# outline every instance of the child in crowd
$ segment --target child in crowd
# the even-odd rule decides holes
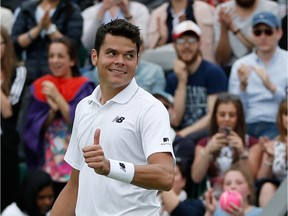
[[[287,157],[288,153],[287,126],[288,121],[287,116],[287,99],[285,99],[280,103],[277,118],[277,124],[279,131],[279,135],[272,140],[269,140],[266,136],[259,139],[261,144],[263,145],[263,153],[261,165],[258,174],[258,179],[256,185],[258,189],[257,194],[259,196],[258,203],[260,207],[265,207],[271,199],[275,193],[278,187],[281,183],[287,176],[287,172],[288,162]]]
[[[34,170],[29,172],[24,180],[21,185],[19,195],[17,201],[8,206],[2,213],[2,216],[48,216],[51,208],[54,202],[54,193],[53,182],[50,175],[45,172],[41,170]]]
[[[235,216],[260,216],[263,209],[254,206],[254,199],[255,199],[253,178],[247,170],[246,167],[238,163],[234,165],[225,173],[223,181],[223,190],[226,191],[230,191],[230,190],[239,192],[242,197],[240,208],[236,205],[232,204],[227,208],[228,212],[225,212],[217,203],[216,199],[213,194],[213,188],[209,189],[205,194],[205,199],[206,211],[205,216],[226,216],[230,215]]]

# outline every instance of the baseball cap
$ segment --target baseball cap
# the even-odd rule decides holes
[[[253,27],[259,24],[264,24],[272,28],[280,27],[280,22],[278,18],[273,13],[266,11],[268,12],[262,12],[254,15],[252,21],[252,25]]]
[[[180,37],[186,32],[191,31],[195,33],[199,38],[201,34],[201,31],[198,25],[192,21],[190,20],[186,20],[181,22],[174,27],[173,36],[173,38],[174,40]]]

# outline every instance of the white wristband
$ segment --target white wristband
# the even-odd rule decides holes
[[[120,181],[126,183],[131,183],[131,182],[133,179],[135,171],[134,165],[132,163],[119,161],[111,159],[109,159],[110,163],[110,171],[107,177]]]

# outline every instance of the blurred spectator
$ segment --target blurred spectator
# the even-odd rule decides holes
[[[225,174],[223,182],[223,191],[230,191],[230,190],[239,192],[242,197],[241,206],[239,207],[235,205],[229,205],[229,212],[225,212],[219,205],[213,193],[213,189],[209,189],[205,194],[206,213],[205,216],[226,216],[230,215],[249,216],[261,216],[262,209],[255,206],[254,202],[255,202],[254,182],[252,177],[245,167],[237,164],[230,168]]]
[[[53,39],[63,37],[64,35],[74,40],[78,47],[81,41],[83,22],[79,7],[76,5],[63,0],[45,0],[35,1],[31,0],[26,2],[21,5],[20,10],[13,25],[12,34],[13,41],[16,49],[17,55],[22,57],[22,51],[25,51],[24,61],[28,71],[27,78],[27,85],[31,84],[36,79],[44,75],[49,73],[47,58],[47,54],[48,46],[52,38]]]
[[[193,181],[200,182],[207,177],[218,194],[219,196],[219,191],[217,191],[223,180],[223,175],[231,166],[237,162],[242,163],[250,171],[251,175],[255,178],[261,162],[261,150],[256,138],[251,137],[246,133],[246,129],[244,112],[240,98],[238,96],[225,93],[221,93],[217,98],[211,119],[209,137],[203,139],[198,142],[195,151],[195,158],[191,170]]]
[[[233,63],[239,58],[250,53],[254,45],[254,44],[251,38],[252,34],[251,23],[253,15],[260,12],[268,10],[276,15],[279,15],[280,9],[278,4],[269,0],[231,0],[224,3],[218,5],[215,10],[214,26],[215,36],[216,61],[223,67],[228,75],[230,74],[230,70]]]
[[[271,139],[275,137],[278,133],[276,125],[276,117],[280,101],[285,97],[285,91],[287,90],[288,78],[287,74],[288,70],[287,60],[288,58],[288,52],[279,48],[278,43],[282,35],[282,30],[278,19],[272,12],[261,12],[253,17],[252,23],[253,29],[253,39],[256,48],[252,53],[241,58],[234,63],[231,71],[231,75],[229,81],[229,92],[240,95],[245,111],[248,134],[257,138],[261,136],[267,136]]]
[[[172,124],[178,131],[178,135],[184,137],[192,133],[196,133],[204,129],[208,128],[210,116],[212,112],[217,93],[226,91],[227,79],[224,72],[220,67],[205,60],[201,57],[199,49],[200,47],[201,30],[193,21],[183,21],[174,29],[174,40],[173,44],[177,54],[177,58],[174,62],[174,71],[171,71],[167,76],[167,82],[166,91],[174,96],[174,104],[175,114],[172,120]]]
[[[259,138],[263,146],[264,152],[262,157],[262,161],[261,166],[258,173],[258,177],[257,186],[259,190],[258,195],[259,199],[258,200],[259,206],[265,207],[274,195],[278,187],[281,183],[287,176],[288,161],[287,156],[288,149],[288,145],[287,132],[288,134],[287,126],[288,122],[287,113],[287,99],[284,99],[280,104],[277,116],[277,125],[280,133],[275,139],[271,140],[265,137]]]
[[[1,21],[1,25],[6,28],[6,29],[8,32],[10,36],[12,28],[14,21],[14,17],[12,11],[10,9],[0,6]]]
[[[92,6],[85,9],[82,14],[84,21],[84,27],[83,32],[82,41],[86,49],[90,52],[94,47],[95,38],[96,32],[98,28],[102,23],[106,23],[117,18],[120,19],[125,19],[135,25],[139,26],[142,39],[144,43],[144,47],[148,46],[147,45],[147,31],[149,16],[150,16],[148,8],[144,5],[138,2],[127,0],[104,0]]]
[[[54,195],[53,182],[50,176],[45,172],[41,170],[35,170],[27,173],[27,175],[23,181],[20,186],[20,192],[17,201],[8,206],[2,213],[2,216],[48,216],[51,208],[54,202]]]
[[[158,196],[161,202],[160,216],[182,216],[195,215],[199,216],[204,215],[205,209],[203,202],[199,199],[191,199],[187,198],[187,195],[184,189],[185,187],[187,177],[184,165],[180,160],[176,160],[176,165],[174,168],[174,181],[173,188],[169,191],[163,191],[159,192]]]
[[[213,22],[213,18],[214,8],[207,3],[202,1],[182,0],[172,0],[165,3],[154,9],[151,13],[148,30],[148,36],[149,48],[154,48],[166,44],[173,42],[173,28],[181,22],[185,20],[190,20],[198,24],[202,32],[200,43],[200,48],[203,58],[208,61],[215,62],[214,51],[214,43]]]
[[[162,67],[157,64],[150,62],[142,60],[141,59],[142,54],[144,49],[144,46],[142,42],[141,45],[139,53],[139,57],[138,66],[136,70],[135,76],[134,76],[138,85],[147,91],[151,93],[157,92],[160,91],[164,91],[166,84],[165,74],[162,68]],[[98,73],[98,68],[93,66],[90,71],[89,69],[82,73],[83,75],[88,77],[97,85],[99,84]]]
[[[168,0],[134,0],[132,1],[136,1],[145,5],[146,5],[150,12],[154,9],[162,4]]]
[[[50,174],[55,184],[55,196],[56,198],[70,177],[71,168],[64,160],[64,155],[66,152],[70,138],[76,107],[79,101],[91,93],[94,89],[95,85],[85,77],[81,77],[77,64],[77,55],[76,48],[68,38],[62,38],[54,39],[51,43],[48,50],[48,59],[49,67],[52,73],[51,75],[46,75],[38,79],[31,85],[30,89],[32,97],[29,101],[29,110],[25,124],[24,139],[26,150],[26,158],[27,164],[29,169],[41,168]]]
[[[1,80],[1,87],[0,94],[1,104],[0,108],[1,114],[1,124],[0,126],[1,142],[1,211],[9,204],[15,201],[18,192],[19,176],[19,159],[18,154],[19,136],[16,125],[22,97],[22,94],[26,76],[26,68],[18,65],[12,41],[8,32],[5,27],[1,26],[0,42],[1,42],[0,48],[1,58],[1,72],[0,76]]]

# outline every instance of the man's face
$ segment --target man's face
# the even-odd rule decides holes
[[[267,52],[274,51],[274,50],[278,44],[278,42],[280,39],[282,35],[282,31],[280,29],[272,28],[264,24],[258,24],[260,25],[256,25],[253,29],[253,40],[258,51]]]
[[[243,8],[250,8],[255,4],[256,0],[235,0],[237,5]]]
[[[107,34],[104,40],[104,42],[100,48],[100,52],[98,53],[93,49],[91,54],[91,58],[93,65],[98,67],[98,73],[99,79],[101,86],[106,88],[113,89],[119,92],[127,86],[130,82],[134,76],[138,63],[137,49],[136,44],[129,39],[121,36],[114,36],[110,34]]]
[[[184,62],[188,65],[193,64],[196,60],[199,54],[200,43],[198,38],[196,36],[188,35],[184,35],[175,40],[174,45],[178,58]]]

